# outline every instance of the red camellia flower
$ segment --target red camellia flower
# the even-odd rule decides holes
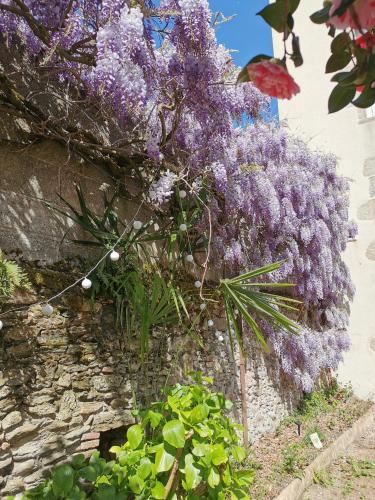
[[[283,99],[284,98],[290,99],[294,95],[300,92],[300,88],[288,72],[285,67],[273,62],[266,60],[256,63],[252,63],[247,66],[248,74],[250,79],[255,85],[255,86],[265,94],[270,96]]]
[[[369,29],[375,26],[375,0],[355,0],[345,12],[342,16],[333,15],[342,3],[342,0],[332,0],[332,5],[329,12],[330,19],[328,23],[338,29],[345,29],[349,27],[356,29],[360,28]]]
[[[375,34],[368,32],[363,35],[359,37],[355,40],[356,45],[366,50],[372,50],[373,47],[375,47]]]

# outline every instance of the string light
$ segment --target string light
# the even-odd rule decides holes
[[[112,250],[112,252],[110,254],[110,260],[114,262],[117,262],[119,260],[120,256],[120,255],[116,250]]]
[[[87,289],[91,288],[92,284],[92,281],[86,277],[82,280],[81,286],[82,284],[82,288]]]
[[[213,327],[214,325],[214,321],[210,319],[207,321],[208,328],[209,327]]]
[[[192,263],[194,262],[194,258],[193,255],[189,254],[188,254],[185,259],[186,259],[187,262]]]
[[[53,312],[53,308],[51,304],[47,303],[46,303],[42,305],[42,311],[46,316],[50,316]]]
[[[154,230],[157,231],[161,228],[159,226],[156,222],[154,225]]]
[[[184,223],[182,223],[179,227],[180,231],[187,231],[187,225]]]
[[[201,303],[200,306],[199,305],[201,311],[205,310],[206,308],[206,304],[205,303]]]
[[[179,193],[180,198],[183,199],[187,196],[187,194],[185,190],[180,190]]]
[[[140,230],[141,229],[143,224],[142,223],[141,221],[135,220],[133,223],[133,228],[137,230]]]
[[[197,280],[198,281],[195,281],[194,285],[196,288],[200,288],[202,284],[201,281]]]

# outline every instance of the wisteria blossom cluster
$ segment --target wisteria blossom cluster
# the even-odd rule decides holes
[[[271,277],[275,281],[291,281],[297,284],[293,292],[303,303],[300,321],[305,326],[301,336],[291,336],[283,332],[267,329],[266,335],[285,372],[293,378],[299,386],[308,391],[323,368],[336,368],[349,342],[345,332],[349,301],[353,293],[353,286],[341,255],[354,230],[348,220],[347,205],[347,184],[336,172],[335,158],[310,151],[302,142],[290,136],[285,128],[262,121],[261,114],[267,112],[268,100],[250,83],[235,85],[238,72],[227,49],[217,43],[207,0],[163,0],[156,6],[150,1],[129,3],[119,0],[56,1],[46,9],[44,1],[24,0],[38,27],[44,27],[40,34],[19,11],[19,2],[0,0],[0,28],[10,40],[22,37],[34,55],[40,50],[42,64],[48,52],[48,65],[55,64],[63,79],[69,79],[84,87],[87,94],[110,110],[122,128],[124,139],[132,142],[131,150],[149,158],[150,177],[155,178],[148,195],[152,203],[163,206],[169,202],[174,189],[182,189],[174,169],[183,171],[185,185],[191,185],[190,198],[200,194],[206,201],[196,233],[208,236],[210,218],[212,226],[211,264],[224,263],[228,275],[285,258],[285,265]]]

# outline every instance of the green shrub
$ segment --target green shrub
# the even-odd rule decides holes
[[[0,303],[5,300],[12,296],[16,288],[30,289],[31,286],[27,276],[17,263],[9,260],[5,259],[3,254],[0,249]]]
[[[213,381],[196,372],[192,376],[194,383],[190,385],[177,385],[165,391],[165,401],[151,404],[147,410],[135,412],[138,422],[127,430],[127,440],[124,445],[111,447],[116,459],[109,462],[100,457],[96,451],[87,462],[82,455],[75,455],[70,464],[61,465],[53,470],[51,478],[23,495],[23,499],[63,499],[78,500],[89,498],[100,500],[141,499],[223,499],[227,498],[238,499],[248,498],[247,489],[253,480],[254,473],[252,469],[241,469],[238,465],[246,459],[248,453],[239,444],[238,430],[242,428],[225,415],[233,404],[221,394],[210,391],[207,385]]]

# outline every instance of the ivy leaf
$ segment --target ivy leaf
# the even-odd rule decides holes
[[[138,447],[142,440],[144,432],[142,428],[139,424],[138,424],[131,426],[127,431],[127,437],[130,447],[134,450]]]
[[[251,485],[253,483],[254,479],[254,471],[250,470],[240,470],[235,472],[234,472],[233,476],[236,482],[241,486],[247,485]]]
[[[71,465],[78,468],[82,466],[85,462],[85,456],[82,454],[76,454],[78,455],[74,455],[71,461]]]
[[[152,429],[155,429],[159,424],[162,418],[163,417],[161,413],[158,413],[151,410],[149,410],[147,414],[147,416],[150,422]]]
[[[169,471],[172,466],[174,461],[174,456],[169,453],[165,450],[164,446],[162,445],[158,450],[155,457],[155,461],[156,471],[157,473]]]
[[[73,487],[74,478],[74,474],[73,470],[71,466],[65,464],[56,468],[52,476],[52,482],[53,480],[52,488],[54,493],[59,497],[63,497],[67,495],[71,491]]]
[[[163,433],[163,437],[165,441],[176,448],[183,448],[185,441],[185,430],[183,425],[180,421],[176,419],[177,420],[172,420],[168,422],[164,425],[162,433]]]
[[[143,458],[141,461],[139,466],[137,470],[137,474],[144,480],[151,474],[152,470],[152,466],[151,461],[147,458]]]
[[[97,499],[100,500],[117,500],[118,497],[116,492],[116,488],[113,486],[104,485],[100,485],[96,494]]]
[[[348,65],[351,60],[351,57],[349,53],[345,52],[338,52],[340,53],[335,53],[330,56],[326,64],[326,67],[325,72],[327,73],[331,73],[339,70],[344,68]]]
[[[134,493],[139,494],[141,493],[144,488],[145,484],[142,478],[137,475],[132,475],[134,476],[129,476],[128,479],[130,488]]]
[[[352,101],[355,95],[356,91],[355,86],[343,86],[339,84],[332,90],[328,102],[328,109],[329,113],[333,113],[338,111],[342,109]]]
[[[152,497],[156,499],[164,499],[165,497],[165,488],[163,484],[161,482],[157,481],[155,485],[151,490]]]
[[[213,488],[214,488],[219,484],[220,480],[220,476],[215,467],[212,467],[210,470],[207,481],[210,487]]]

